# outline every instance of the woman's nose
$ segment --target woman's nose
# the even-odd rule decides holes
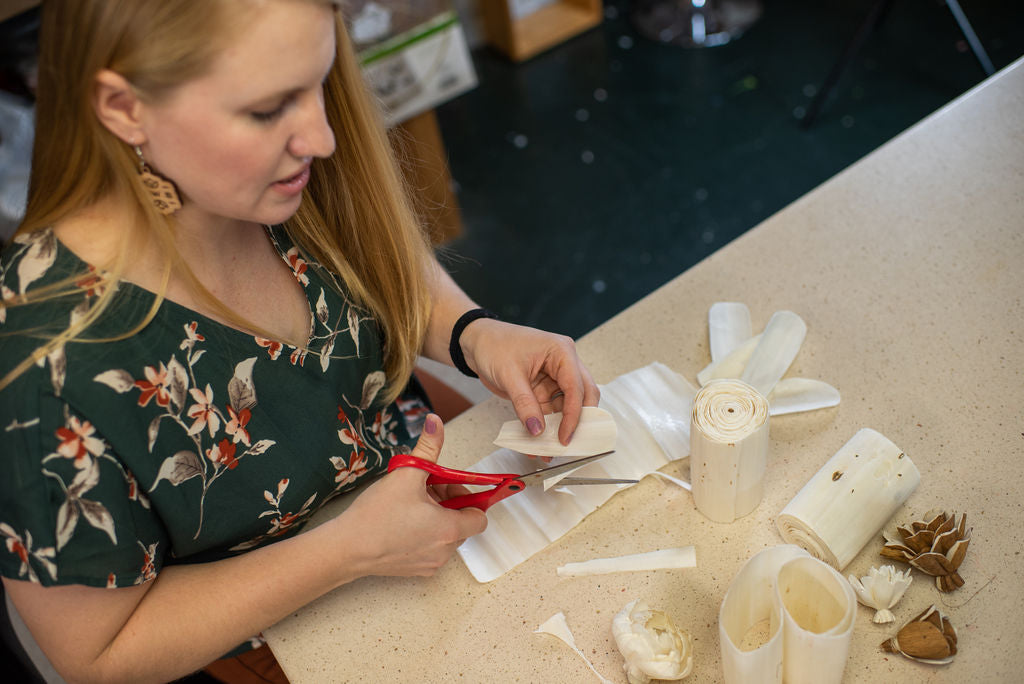
[[[311,94],[302,105],[302,115],[299,122],[299,126],[292,135],[289,141],[289,152],[296,157],[318,157],[322,158],[330,156],[335,148],[335,136],[327,120],[324,106],[323,93],[321,89],[317,94]]]

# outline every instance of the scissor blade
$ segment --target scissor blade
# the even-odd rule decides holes
[[[589,478],[568,476],[559,480],[553,487],[557,487],[565,485],[571,486],[580,485],[596,485],[619,484],[634,484],[639,482],[639,480],[633,479],[609,478]]]
[[[533,485],[542,484],[545,480],[558,475],[564,472],[574,470],[586,464],[614,453],[614,451],[609,451],[578,459],[520,476],[519,479],[527,485]]]

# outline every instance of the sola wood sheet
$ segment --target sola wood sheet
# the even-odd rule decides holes
[[[618,426],[616,453],[573,472],[577,476],[639,479],[673,461],[689,455],[690,412],[696,389],[681,376],[662,364],[654,363],[619,377],[603,387],[600,406],[612,414]],[[463,542],[458,552],[472,574],[480,583],[496,579],[564,535],[626,485],[599,485],[545,490],[534,486],[489,508],[487,530]],[[478,472],[524,473],[539,468],[538,461],[507,449],[498,449],[469,469]]]

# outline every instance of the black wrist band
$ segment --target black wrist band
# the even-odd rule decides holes
[[[497,315],[483,308],[477,308],[466,312],[455,323],[452,330],[449,347],[449,353],[454,365],[461,373],[472,378],[479,377],[467,364],[461,346],[460,339],[463,332],[468,325],[479,318],[499,319]]]

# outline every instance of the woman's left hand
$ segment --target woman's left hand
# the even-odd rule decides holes
[[[564,415],[558,433],[561,444],[568,444],[578,424],[583,406],[596,406],[600,397],[600,391],[577,354],[574,341],[568,337],[492,319],[480,319],[465,328],[460,340],[467,364],[478,374],[486,388],[498,396],[511,400],[518,417],[531,434],[539,434],[544,428],[544,414],[560,410]]]

